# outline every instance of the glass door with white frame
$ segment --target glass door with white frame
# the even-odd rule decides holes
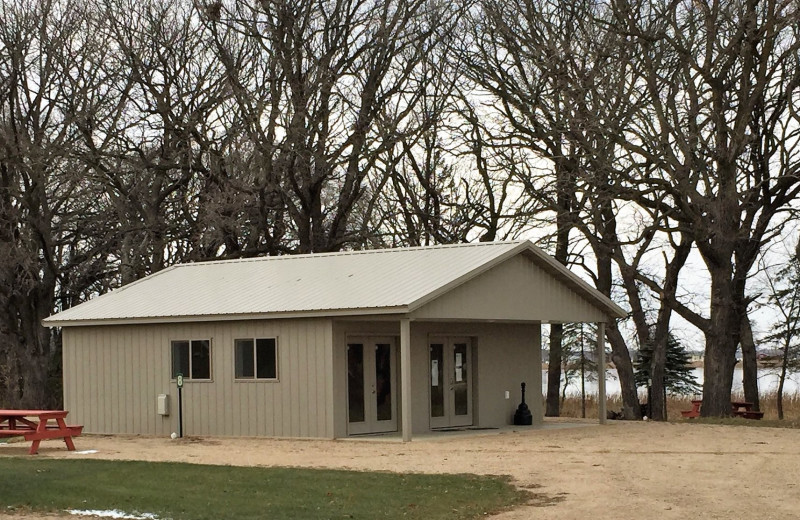
[[[429,342],[429,366],[430,424],[431,428],[440,428],[466,426],[472,425],[472,385],[471,344],[468,338],[458,337],[433,337]]]
[[[348,427],[348,434],[379,433],[397,431],[396,353],[394,338],[360,337],[349,337],[347,341],[347,353]]]

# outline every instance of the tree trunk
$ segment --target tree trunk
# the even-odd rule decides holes
[[[666,385],[665,381],[667,348],[669,337],[669,326],[672,310],[666,302],[662,302],[662,306],[659,310],[657,321],[651,336],[652,348],[652,355],[650,367],[651,392],[648,397],[649,412],[651,419],[662,421],[667,420],[666,399]],[[677,271],[673,269],[673,264],[667,268],[668,275],[664,285],[664,292],[670,291],[673,295],[677,284]]]
[[[662,421],[667,420],[666,407],[666,396],[665,375],[666,353],[668,334],[664,334],[653,338],[653,351],[650,369],[651,389],[649,397],[650,419]]]
[[[742,324],[740,344],[741,344],[743,369],[743,385],[745,401],[753,403],[753,410],[760,410],[759,398],[757,356],[751,325],[749,318],[745,313],[742,319]]]
[[[791,342],[790,338],[786,337],[784,345],[782,358],[781,371],[779,377],[779,383],[777,391],[776,401],[778,417],[779,421],[784,419],[783,401],[783,391],[788,367]]]
[[[611,322],[606,326],[607,337],[612,349],[611,359],[615,366],[617,371],[620,383],[622,402],[622,410],[624,418],[628,420],[634,420],[641,419],[641,413],[636,386],[633,366],[626,343],[615,322]]]
[[[556,166],[557,210],[556,217],[556,236],[555,259],[565,266],[568,264],[570,232],[573,226],[570,213],[574,187],[574,181],[569,168],[563,161],[557,161]],[[559,384],[561,376],[563,329],[563,324],[552,324],[550,331],[550,349],[548,363],[548,384],[545,416],[556,417],[560,415],[559,404]]]
[[[41,320],[49,315],[51,311],[52,294],[45,287],[50,285],[46,282],[39,282],[43,286],[27,294],[15,293],[7,304],[4,316],[5,323],[0,325],[7,330],[3,335],[6,342],[4,359],[0,359],[0,376],[4,381],[4,391],[0,396],[0,408],[47,409],[59,404],[61,399],[60,393],[51,388],[50,379],[53,354],[50,342],[50,331],[41,325]]]
[[[545,416],[552,417],[558,417],[560,413],[560,389],[562,350],[563,328],[563,324],[551,324],[550,333],[550,349],[548,359],[548,380]]]
[[[633,366],[627,345],[615,321],[611,321],[606,328],[607,338],[611,346],[612,352],[611,359],[617,370],[620,384],[624,419],[630,420],[641,419],[641,412],[638,397]],[[612,285],[612,264],[611,255],[615,245],[609,242],[615,240],[616,235],[614,213],[607,200],[603,213],[605,220],[604,225],[611,229],[603,229],[600,242],[595,244],[594,251],[597,258],[597,275],[596,286],[599,292],[610,298]]]
[[[667,351],[670,334],[670,323],[673,310],[669,303],[675,297],[678,286],[679,275],[691,251],[692,239],[682,234],[680,241],[675,250],[672,260],[667,263],[661,296],[662,300],[657,319],[651,338],[653,351],[650,370],[652,391],[649,400],[651,418],[658,420],[667,420],[668,416],[667,410],[666,387],[665,379]]]
[[[706,351],[704,372],[703,399],[701,414],[705,417],[726,417],[731,415],[731,395],[734,367],[736,363],[735,354],[739,341],[741,325],[741,317],[738,311],[731,278],[731,269],[727,266],[716,266],[711,269],[711,301],[709,329],[706,339]]]

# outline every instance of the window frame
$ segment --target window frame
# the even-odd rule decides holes
[[[213,382],[214,373],[213,368],[213,338],[209,337],[203,338],[199,338],[195,337],[190,339],[180,338],[170,340],[170,363],[171,373],[170,382],[176,382],[175,367],[174,345],[181,342],[189,344],[188,354],[189,374],[182,374],[185,383],[191,382],[204,383]],[[195,342],[208,342],[208,368],[209,378],[196,378],[192,377],[193,369],[193,364],[192,347]]]
[[[279,340],[277,336],[252,336],[248,337],[237,337],[233,339],[233,361],[232,365],[234,381],[238,383],[275,383],[280,382],[280,367]],[[275,378],[258,377],[257,372],[257,342],[260,340],[273,340],[274,344]],[[237,367],[237,352],[238,354],[237,343],[240,341],[252,341],[252,347],[253,377],[238,377],[236,373]]]

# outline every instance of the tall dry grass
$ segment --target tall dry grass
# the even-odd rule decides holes
[[[699,396],[669,396],[667,402],[668,420],[682,420],[681,411],[692,409],[691,400],[702,398]],[[789,421],[800,422],[800,394],[783,395],[784,420]],[[760,410],[764,412],[764,420],[777,420],[777,392],[772,392],[760,396]],[[581,397],[568,396],[561,405],[561,417],[581,417]],[[597,419],[597,394],[587,395],[586,402],[586,418]],[[607,410],[620,411],[622,407],[620,396],[610,396],[607,400]],[[744,401],[744,396],[740,393],[734,393],[732,397],[735,400]],[[640,395],[640,402],[646,402],[646,395]]]

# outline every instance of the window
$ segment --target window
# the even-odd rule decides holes
[[[210,340],[177,340],[172,342],[172,377],[175,378],[180,373],[186,379],[201,379],[209,380],[211,377],[211,371]]]
[[[235,379],[269,379],[273,380],[277,379],[277,351],[275,338],[261,338],[251,339],[237,339],[234,341],[235,359]]]

